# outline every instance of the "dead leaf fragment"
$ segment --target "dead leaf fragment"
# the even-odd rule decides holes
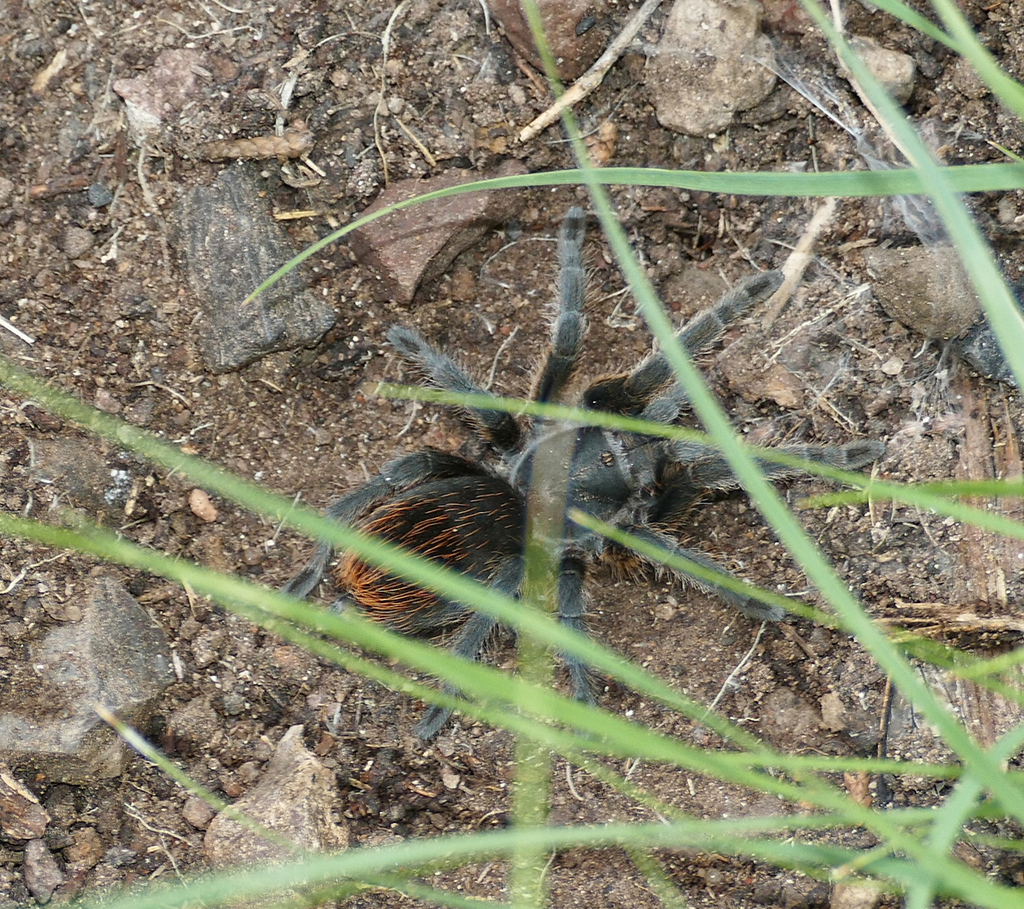
[[[866,771],[844,773],[844,784],[851,797],[861,806],[870,807],[873,800],[870,790],[871,776]]]
[[[66,48],[61,48],[47,66],[36,74],[32,86],[32,92],[37,95],[43,95],[46,91],[50,83],[63,68],[66,63],[68,54]]]

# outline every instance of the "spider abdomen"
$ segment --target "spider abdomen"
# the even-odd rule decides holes
[[[356,523],[357,528],[487,584],[505,561],[522,556],[524,510],[520,497],[504,480],[488,474],[440,479],[423,483],[377,507]],[[464,619],[469,610],[384,569],[370,564],[351,554],[343,555],[336,570],[337,583],[370,617],[405,633],[433,634]]]

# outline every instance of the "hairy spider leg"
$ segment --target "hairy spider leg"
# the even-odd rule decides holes
[[[603,377],[594,382],[583,394],[583,404],[587,407],[630,416],[639,416],[657,422],[672,423],[687,404],[686,392],[676,382],[672,367],[662,353],[653,351],[629,373]],[[727,326],[753,306],[769,298],[781,285],[783,278],[782,271],[774,270],[755,275],[745,280],[723,296],[714,306],[702,311],[677,332],[676,339],[692,354],[704,350],[719,338]]]
[[[394,460],[385,465],[379,474],[367,483],[337,500],[326,509],[326,517],[338,523],[351,525],[368,512],[401,491],[430,480],[485,474],[483,468],[459,456],[432,449],[425,449]],[[326,573],[334,552],[333,546],[325,541],[321,541],[308,565],[282,588],[282,592],[304,599],[321,581]]]
[[[567,556],[562,561],[558,586],[558,616],[561,623],[571,629],[589,637],[589,631],[585,617],[587,609],[585,587],[587,564],[584,558]],[[596,704],[594,671],[574,655],[564,651],[559,654],[568,672],[574,698],[584,703]]]
[[[782,284],[784,274],[778,269],[749,277],[724,295],[716,305],[699,313],[678,332],[677,338],[692,355],[709,347],[720,338],[728,326],[748,310],[771,297]],[[679,382],[673,381],[667,389],[649,401],[641,412],[640,417],[654,422],[673,423],[689,406],[689,400],[685,390]]]
[[[402,356],[416,365],[424,374],[429,384],[439,389],[456,393],[497,397],[482,389],[452,357],[436,350],[417,332],[401,326],[394,326],[387,333],[388,340]],[[520,427],[512,415],[504,411],[473,407],[465,409],[484,439],[502,453],[514,450],[520,440]]]
[[[709,490],[729,490],[738,488],[739,484],[727,462],[713,446],[696,443],[670,443],[670,447],[681,468],[685,481],[695,488]],[[875,460],[885,452],[885,444],[875,440],[857,440],[841,445],[815,445],[797,444],[776,446],[772,450],[803,460],[841,469],[855,470]],[[761,458],[755,458],[758,467],[770,479],[782,479],[807,473],[802,467],[787,465]],[[705,449],[701,455],[695,456],[694,448]]]
[[[660,493],[650,517],[651,523],[675,527],[682,525],[687,513],[706,490],[726,491],[738,488],[739,484],[725,458],[712,446],[697,442],[678,441],[667,443],[673,462],[663,476],[659,477]],[[840,446],[792,445],[777,446],[774,450],[805,460],[842,469],[855,470],[881,457],[886,449],[884,443],[874,440],[857,440]],[[775,480],[799,476],[807,472],[803,469],[756,457],[756,463],[768,479]]]
[[[727,603],[746,615],[759,621],[778,621],[785,613],[779,606],[765,604],[754,598],[729,589],[684,571],[669,567],[654,559],[630,550],[628,555],[630,559],[638,559],[660,570],[667,570],[683,584],[708,593],[713,593]],[[681,547],[669,534],[648,526],[633,524],[621,528],[641,541],[663,549],[667,555],[681,557],[707,570],[731,577],[735,576],[712,559],[700,552]]]
[[[572,207],[567,214],[560,229],[558,249],[560,266],[557,314],[551,325],[551,344],[531,397],[534,401],[545,402],[557,400],[568,382],[578,362],[582,349],[587,324],[583,309],[586,279],[582,256],[585,233],[585,217],[582,207]]]
[[[473,612],[463,625],[450,645],[450,652],[459,657],[472,661],[478,660],[483,647],[498,623],[495,619],[481,612]],[[523,563],[520,557],[508,557],[501,563],[490,582],[490,586],[498,592],[514,598],[519,596],[523,575]],[[424,741],[431,741],[444,726],[453,713],[452,708],[433,704],[427,710],[415,728],[416,735]],[[442,689],[448,694],[461,695],[457,687],[446,682]]]

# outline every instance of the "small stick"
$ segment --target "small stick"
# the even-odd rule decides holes
[[[829,197],[823,200],[782,268],[785,277],[783,283],[774,295],[774,304],[763,320],[765,325],[771,326],[802,280],[805,271],[813,259],[812,252],[821,233],[834,219],[837,203],[835,198]]]
[[[552,105],[522,130],[518,138],[520,142],[527,142],[557,120],[563,111],[584,98],[601,84],[606,74],[634,39],[636,35],[660,4],[661,0],[646,0],[642,7],[638,10],[619,35],[610,43],[605,51],[589,70],[584,74]]]
[[[379,87],[380,100],[374,110],[373,119],[374,140],[381,160],[383,177],[386,186],[390,183],[389,170],[380,127],[380,115],[382,108],[386,110],[385,101],[387,89],[387,63],[390,51],[392,33],[397,22],[410,4],[411,0],[402,0],[399,4],[395,7],[381,36],[381,45],[382,49],[380,66],[381,72]]]
[[[9,331],[26,343],[31,344],[35,343],[35,339],[19,329],[11,322],[2,316],[0,316],[0,327],[1,327]]]
[[[762,622],[755,636],[752,644],[749,650],[731,672],[723,683],[718,693],[707,709],[704,715],[706,717],[714,711],[732,684],[734,680],[742,670],[750,661],[755,653],[767,625],[767,622]]]
[[[397,124],[417,148],[426,160],[429,165],[436,168],[438,163],[436,159],[425,145],[396,114],[395,119]]]

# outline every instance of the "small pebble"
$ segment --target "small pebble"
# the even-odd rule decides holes
[[[891,376],[896,376],[903,370],[904,363],[899,357],[893,356],[888,359],[881,367],[881,371],[886,375]]]
[[[196,829],[201,830],[205,830],[209,825],[214,815],[213,809],[203,800],[195,795],[187,799],[182,811],[182,815],[189,824]]]
[[[64,877],[51,853],[42,839],[28,841],[25,848],[23,869],[25,884],[34,898],[41,904],[49,901],[55,889],[64,882]]]
[[[905,103],[910,99],[916,84],[916,68],[913,58],[899,51],[884,47],[872,38],[854,35],[850,40],[851,46],[861,58],[875,77],[898,102]]]
[[[206,492],[200,489],[196,488],[191,491],[189,498],[189,506],[191,511],[204,522],[211,523],[217,520],[219,513]]]
[[[98,209],[111,203],[113,199],[113,195],[106,185],[99,183],[94,183],[87,188],[87,198],[90,204]]]
[[[71,259],[79,258],[93,248],[94,241],[94,235],[84,228],[69,226],[62,232],[58,241],[59,248]]]
[[[100,388],[96,390],[94,398],[94,404],[96,408],[106,413],[112,414],[116,414],[120,412],[122,408],[121,403],[106,389]]]

